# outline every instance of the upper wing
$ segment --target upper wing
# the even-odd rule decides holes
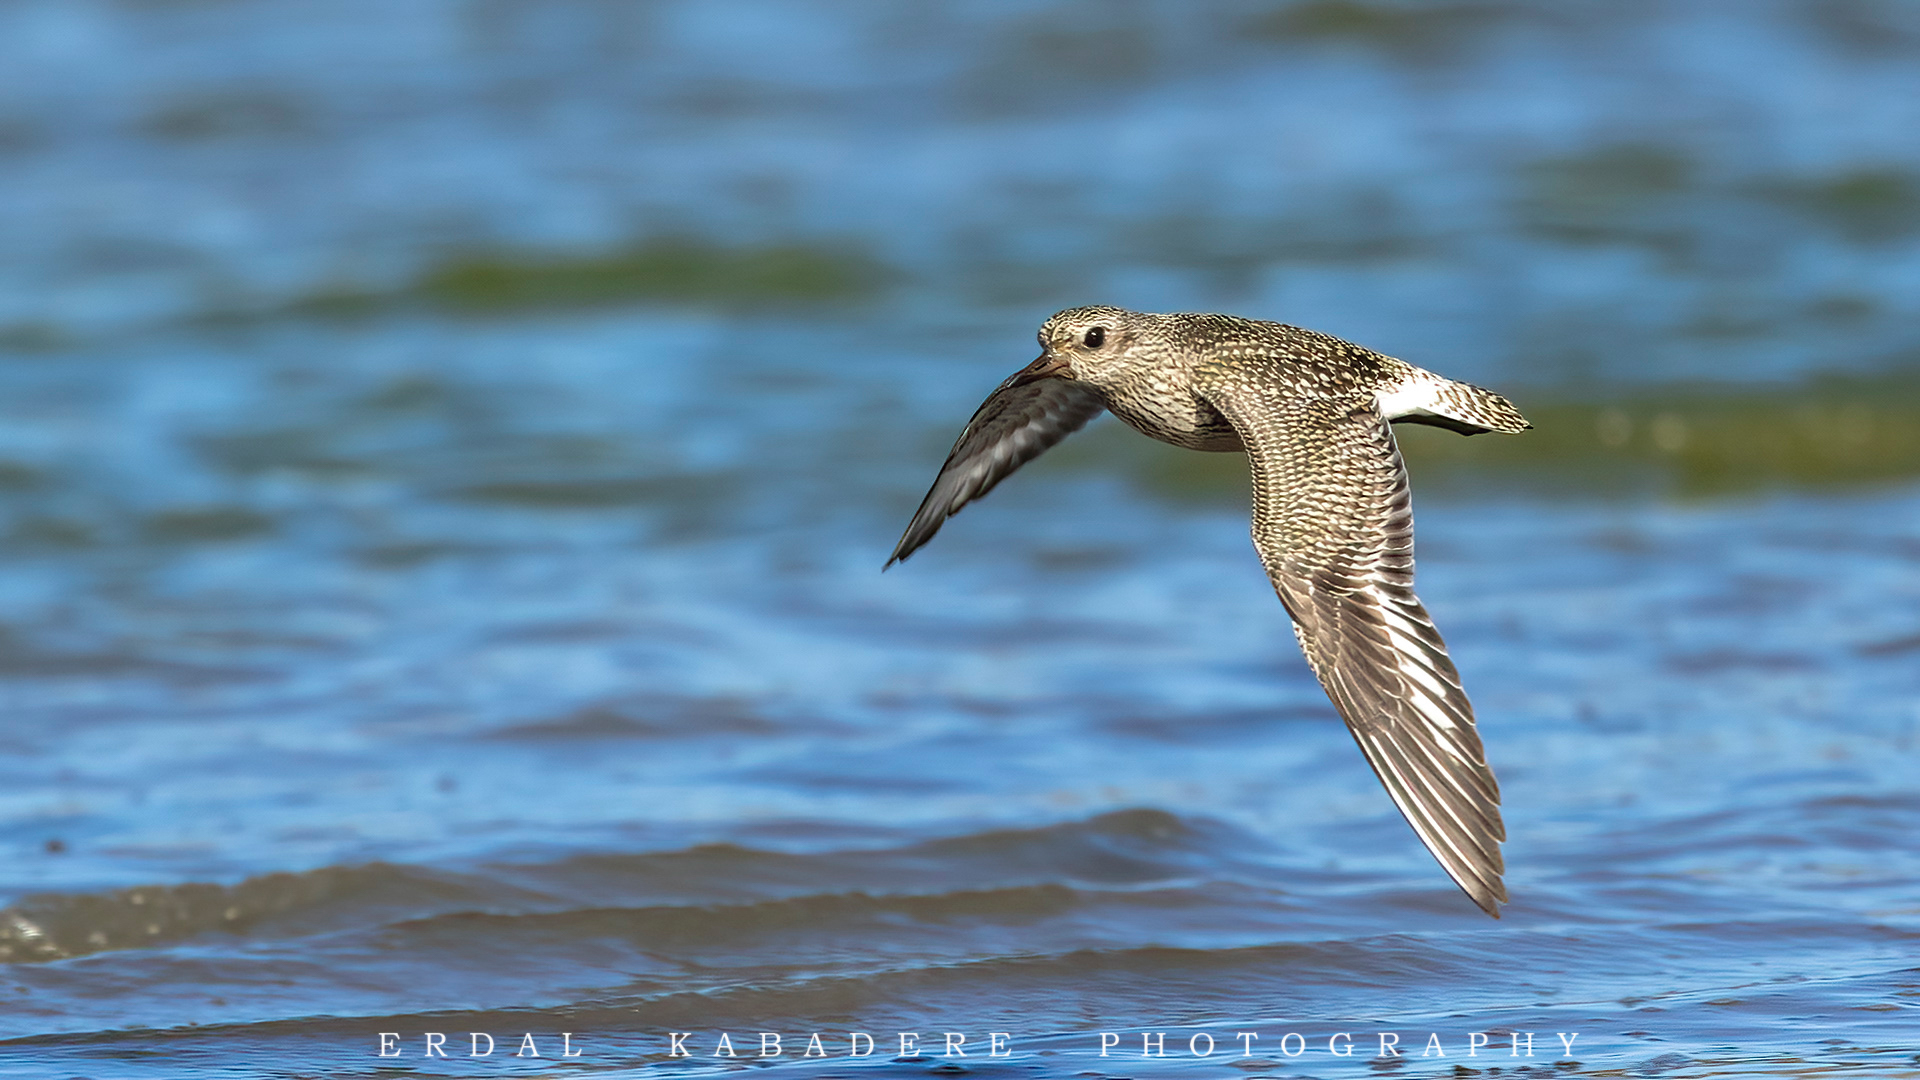
[[[1102,398],[1087,385],[1051,375],[1046,356],[1005,381],[981,406],[957,440],[941,470],[888,561],[888,566],[909,556],[935,534],[946,519],[974,499],[984,495],[1002,479],[1085,424],[1105,407]]]
[[[1496,780],[1487,766],[1470,704],[1440,636],[1413,590],[1412,521],[1407,476],[1388,423],[1370,399],[1289,399],[1278,391],[1235,384],[1202,392],[1233,424],[1248,449],[1253,487],[1253,538],[1260,557],[1290,616],[1309,663],[1397,806],[1441,865],[1478,905],[1495,917],[1506,896],[1499,843],[1505,839]]]

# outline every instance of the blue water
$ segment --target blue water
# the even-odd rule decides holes
[[[1504,793],[1511,906],[1492,922],[1450,884],[1392,808],[1309,673],[1247,541],[1244,499],[1218,468],[1101,422],[967,510],[910,564],[879,570],[954,434],[1055,308],[1085,302],[1225,310],[1319,327],[1530,402],[1582,402],[1684,382],[1778,393],[1840,371],[1901,379],[1920,362],[1920,24],[1903,4],[795,4],[60,2],[0,7],[0,928],[0,1076],[682,1075],[757,1064],[797,1076],[970,1071],[992,1076],[1321,1075],[1920,1075],[1920,487],[1905,479],[1687,500],[1604,480],[1605,456],[1560,472],[1443,474],[1412,436],[1422,593],[1454,650]],[[778,248],[861,269],[839,292],[641,286],[491,305],[445,284],[464,259],[532,275],[664,245],[740,259]]]

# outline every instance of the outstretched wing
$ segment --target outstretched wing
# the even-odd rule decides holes
[[[906,559],[938,531],[945,519],[992,489],[998,482],[1088,422],[1105,407],[1102,398],[1088,385],[1053,375],[1052,362],[1045,356],[1004,382],[981,406],[956,442],[932,486],[886,564]]]
[[[1202,393],[1235,427],[1248,450],[1253,488],[1253,539],[1261,560],[1290,615],[1309,663],[1396,805],[1443,868],[1479,906],[1493,916],[1507,899],[1499,844],[1505,839],[1497,783],[1485,760],[1470,704],[1440,636],[1413,590],[1412,520],[1407,476],[1389,425],[1370,398],[1290,399],[1278,390],[1224,382]]]

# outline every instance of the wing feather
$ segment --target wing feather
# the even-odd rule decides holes
[[[935,480],[890,557],[886,566],[905,559],[933,537],[945,520],[973,500],[983,496],[1008,475],[1083,426],[1104,408],[1104,400],[1088,385],[1042,372],[1046,357],[1008,379],[989,396],[960,435]]]
[[[1253,481],[1253,539],[1261,559],[1290,616],[1307,659],[1379,779],[1422,841],[1458,885],[1482,908],[1496,917],[1507,898],[1499,845],[1505,838],[1496,779],[1487,765],[1469,700],[1432,620],[1413,591],[1412,518],[1407,476],[1388,422],[1371,400],[1360,398],[1290,398],[1273,388],[1223,380],[1201,386],[1201,394],[1233,424],[1248,451]]]

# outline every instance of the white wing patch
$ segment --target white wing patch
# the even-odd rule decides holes
[[[1379,392],[1376,397],[1376,404],[1383,416],[1390,420],[1411,416],[1432,416],[1445,415],[1436,408],[1442,404],[1439,392],[1443,381],[1417,368],[1414,375],[1393,389]]]

